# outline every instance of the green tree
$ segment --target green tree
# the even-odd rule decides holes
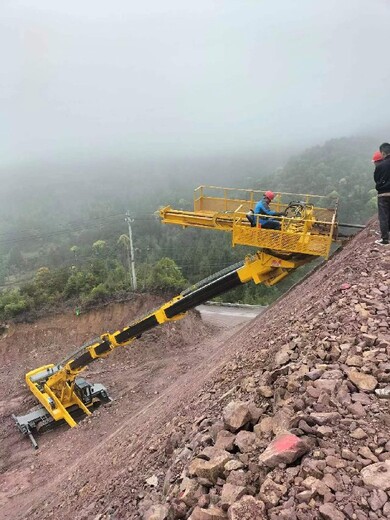
[[[185,284],[185,280],[177,264],[171,258],[164,257],[154,264],[154,265],[151,269],[150,275],[148,281],[148,287],[152,290],[164,291],[181,290]]]

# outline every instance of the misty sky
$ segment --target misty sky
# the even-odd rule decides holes
[[[390,0],[115,0],[33,0],[0,0],[0,165],[51,158],[141,157],[261,151],[280,143],[284,146],[305,146],[320,143],[329,138],[374,131],[390,123],[390,67],[388,56],[390,45]],[[378,136],[378,140],[390,140],[390,136]]]

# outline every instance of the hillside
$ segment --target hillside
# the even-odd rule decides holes
[[[230,339],[220,339],[220,347],[204,352],[203,360],[170,385],[169,380],[159,396],[134,414],[131,394],[123,395],[121,403],[130,406],[128,415],[116,411],[111,424],[107,421],[112,411],[108,409],[87,421],[77,431],[69,430],[61,432],[61,448],[53,435],[47,448],[59,447],[60,467],[41,452],[34,456],[24,454],[25,478],[31,482],[31,471],[38,480],[49,471],[56,472],[56,478],[45,486],[43,493],[23,493],[23,479],[19,482],[21,497],[19,502],[13,499],[14,518],[28,518],[123,519],[157,520],[187,518],[194,520],[228,518],[234,520],[268,519],[388,519],[389,511],[390,401],[378,398],[373,390],[389,386],[390,338],[389,334],[390,288],[388,277],[390,266],[389,250],[373,247],[373,225],[352,240],[339,254]],[[269,456],[269,445],[279,434],[289,432],[287,453]],[[198,350],[208,343],[196,332]],[[18,450],[23,440],[15,440],[14,449]],[[146,368],[145,374],[144,389],[148,388]],[[244,494],[254,498],[239,499]]]
[[[376,194],[373,181],[373,167],[371,160],[373,152],[378,148],[379,144],[375,139],[368,137],[350,137],[348,138],[333,139],[320,146],[313,147],[289,159],[284,167],[278,169],[274,175],[267,177],[268,185],[277,191],[309,193],[313,194],[338,196],[340,200],[340,221],[346,222],[363,223],[376,211]]]

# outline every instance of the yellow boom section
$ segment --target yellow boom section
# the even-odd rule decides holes
[[[258,216],[256,227],[251,227],[246,215],[262,197],[264,192],[260,190],[250,190],[218,187],[212,186],[200,186],[194,192],[194,211],[176,210],[168,206],[161,209],[160,213],[163,223],[225,231],[232,233],[232,245],[244,245],[280,251],[286,253],[299,253],[307,255],[328,257],[333,238],[337,227],[336,217],[338,200],[325,197],[305,194],[277,193],[275,198],[271,204],[271,209],[280,212],[285,212],[285,216],[271,218],[279,221],[281,225],[281,230],[264,229],[260,226]],[[292,202],[296,203],[294,207],[290,206]]]

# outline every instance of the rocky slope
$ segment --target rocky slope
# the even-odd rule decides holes
[[[144,482],[144,490],[136,496],[137,511],[126,510],[129,517],[147,520],[183,519],[198,520],[261,520],[294,519],[358,520],[390,518],[390,398],[390,366],[390,249],[373,246],[374,238],[372,224],[324,266],[270,309],[236,337],[237,353],[185,408],[190,411],[185,419],[176,420],[165,445],[166,456],[155,460],[156,474]],[[120,505],[115,513],[121,518],[125,511]],[[109,518],[104,513],[98,518]]]

